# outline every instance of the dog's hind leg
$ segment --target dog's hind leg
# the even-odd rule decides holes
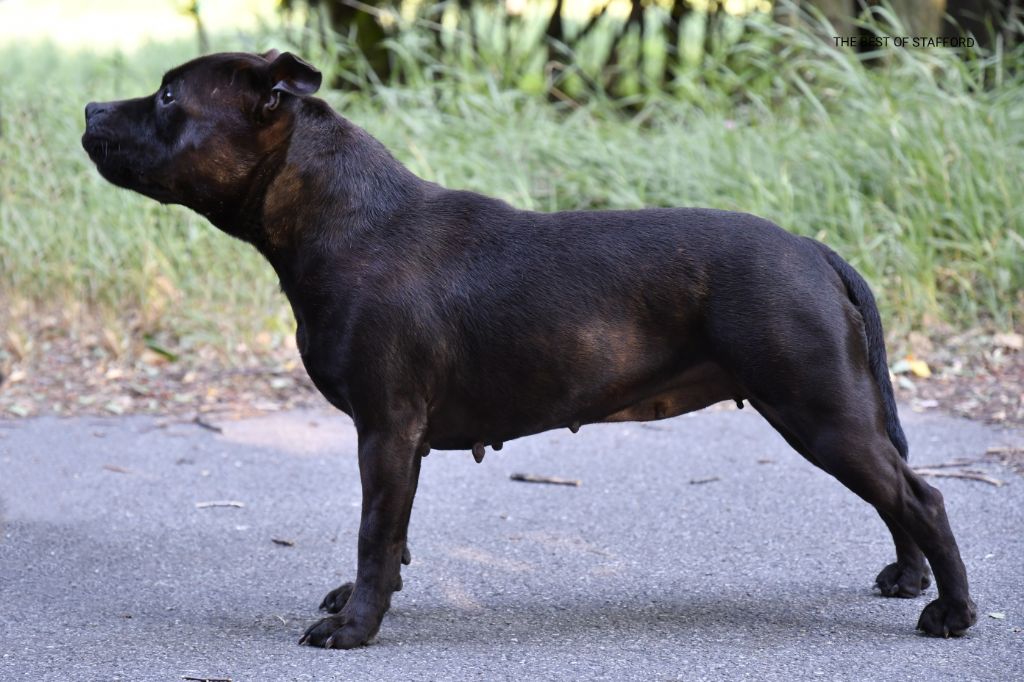
[[[907,465],[907,441],[900,425],[887,366],[882,325],[871,291],[861,276],[837,255],[819,242],[778,240],[764,247],[775,249],[771,262],[765,258],[734,262],[726,284],[714,289],[706,313],[708,340],[722,366],[730,370],[751,404],[802,454],[874,506],[891,530],[897,550],[896,566],[884,569],[877,579],[884,592],[912,591],[926,581],[920,554],[930,562],[939,596],[925,607],[917,627],[934,636],[960,635],[977,620],[976,608],[969,595],[966,572],[945,512],[942,495]]]
[[[872,505],[890,526],[897,546],[897,563],[883,570],[880,579],[899,586],[909,579],[908,589],[924,583],[926,574],[917,565],[919,551],[930,561],[938,587],[939,597],[925,607],[917,626],[929,634],[943,636],[960,635],[976,621],[976,608],[969,595],[966,572],[947,518],[941,493],[916,474],[899,455],[878,419],[867,419],[861,410],[844,403],[832,404],[820,400],[815,404],[804,404],[801,408],[769,406],[761,403],[759,409],[769,414],[804,444],[818,465]],[[844,391],[846,395],[863,398],[874,393],[863,381],[860,390]]]
[[[897,547],[896,568],[885,568],[879,578],[887,585],[913,587],[924,582],[919,552],[928,558],[937,584],[939,598],[925,606],[917,627],[934,636],[960,635],[976,621],[976,608],[969,595],[966,572],[948,522],[941,493],[927,483],[909,467],[896,443],[904,443],[902,430],[890,424],[885,392],[870,365],[859,316],[845,301],[827,319],[810,310],[802,316],[790,314],[773,325],[775,333],[759,339],[771,352],[737,354],[736,371],[752,404],[804,456],[873,505],[890,528]],[[800,339],[799,345],[785,343],[784,339]]]
[[[882,596],[909,598],[916,597],[932,583],[924,555],[911,536],[890,517],[886,513],[878,512],[892,535],[896,553],[896,561],[883,568],[876,578],[875,583]],[[811,463],[820,468],[820,464],[811,454],[800,440],[772,415],[772,410],[754,400],[754,405],[787,442],[795,450]]]

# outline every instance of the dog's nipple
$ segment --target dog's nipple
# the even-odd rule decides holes
[[[580,429],[580,423],[579,421],[575,421],[570,424],[569,428],[570,430],[573,434],[577,433]]]
[[[473,445],[472,452],[473,456],[477,463],[481,463],[483,461],[485,454],[485,447],[482,442],[478,442]]]

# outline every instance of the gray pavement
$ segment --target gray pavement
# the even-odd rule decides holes
[[[512,442],[477,466],[468,452],[433,452],[425,461],[410,532],[413,561],[374,646],[354,651],[324,651],[295,645],[325,592],[354,575],[359,496],[354,431],[346,417],[333,412],[300,412],[224,423],[220,434],[189,424],[142,418],[53,418],[0,422],[0,680],[181,680],[183,676],[244,680],[675,679],[1024,680],[1024,480],[996,464],[981,465],[1006,486],[951,479],[938,479],[963,553],[981,620],[963,640],[937,640],[914,634],[917,615],[935,591],[915,600],[884,599],[871,592],[873,577],[893,556],[888,533],[871,508],[800,458],[750,409],[706,412],[657,423],[586,426],[580,433],[554,432]],[[903,409],[915,465],[981,455],[989,445],[1022,445],[1024,434]],[[512,482],[512,471],[582,479],[580,488]],[[243,507],[196,508],[197,502],[242,501]]]

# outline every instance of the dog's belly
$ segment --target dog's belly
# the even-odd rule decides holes
[[[547,403],[534,403],[535,410],[524,410],[517,402],[530,399],[529,393],[506,392],[503,396],[485,391],[477,392],[471,399],[445,402],[431,416],[427,439],[434,449],[467,449],[478,443],[490,445],[557,428],[577,428],[582,425],[603,422],[648,421],[668,418],[704,408],[717,402],[743,398],[742,391],[728,372],[715,362],[701,361],[673,374],[666,374],[654,379],[638,380],[632,384],[623,384],[619,379],[589,391]]]
[[[623,408],[610,412],[603,418],[595,421],[611,422],[630,421],[648,421],[668,418],[698,410],[724,400],[741,400],[744,394],[729,374],[719,364],[712,362],[704,362],[690,368],[674,379],[667,388],[645,396]]]

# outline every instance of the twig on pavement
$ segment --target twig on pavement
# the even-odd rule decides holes
[[[923,468],[917,468],[913,470],[920,476],[942,478],[955,478],[979,481],[998,487],[1005,485],[1004,481],[986,475],[976,471],[952,471]]]
[[[510,475],[510,479],[514,481],[536,483],[540,483],[578,487],[581,485],[581,481],[576,479],[566,479],[562,478],[538,475],[519,473],[514,473]]]
[[[197,502],[194,506],[198,509],[202,509],[218,507],[225,507],[242,508],[246,505],[241,501],[227,500],[215,501]]]

